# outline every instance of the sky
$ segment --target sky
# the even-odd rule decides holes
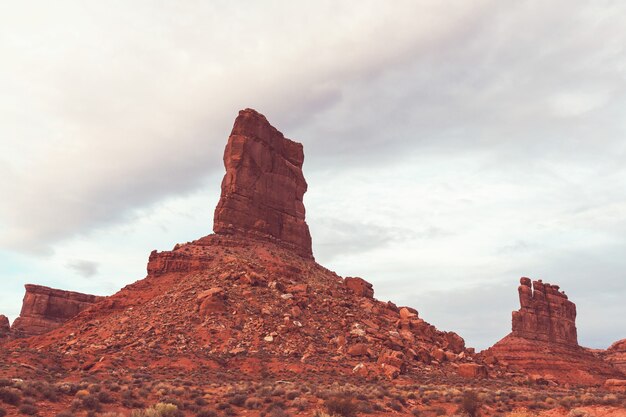
[[[344,276],[361,276],[374,284],[376,298],[416,308],[421,317],[443,330],[454,330],[476,349],[488,347],[510,332],[511,312],[519,307],[517,285],[522,275],[559,285],[577,305],[579,343],[601,349],[626,336],[626,79],[626,5],[619,1],[360,1],[357,8],[352,1],[185,1],[64,1],[0,2],[0,312],[13,319],[18,315],[26,282],[106,296],[145,276],[148,254],[210,234],[223,171],[222,152],[239,109],[255,108],[288,137],[301,142],[306,152],[304,170],[310,189],[304,197],[316,261]]]

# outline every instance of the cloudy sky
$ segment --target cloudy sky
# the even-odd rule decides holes
[[[0,12],[0,312],[14,318],[19,312],[25,282],[106,295],[144,276],[148,253],[209,234],[223,170],[221,156],[237,110],[251,106],[261,112],[285,135],[304,144],[309,188],[305,201],[317,261],[344,276],[361,276],[374,283],[377,298],[417,308],[422,317],[440,328],[459,332],[472,347],[485,348],[510,332],[510,314],[518,305],[516,289],[520,275],[560,284],[578,307],[579,341],[586,346],[603,347],[626,336],[626,74],[626,6],[621,1],[359,1],[284,1],[195,2],[111,1],[1,2]]]

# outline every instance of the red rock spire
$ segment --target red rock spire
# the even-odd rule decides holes
[[[246,109],[239,112],[224,152],[224,162],[226,173],[222,182],[222,192],[214,216],[214,232],[218,234],[242,234],[252,237],[273,237],[293,248],[296,252],[305,257],[312,257],[311,238],[305,219],[303,196],[307,189],[307,184],[303,175],[302,168],[304,157],[302,145],[287,138],[269,123],[264,116],[252,109]]]
[[[574,346],[578,346],[575,322],[576,316],[576,305],[570,301],[564,293],[559,290],[559,286],[544,283],[540,280],[531,283],[530,278],[520,278],[520,285],[518,289],[521,307],[519,311],[513,312],[512,325],[512,333],[515,337],[561,343]]]

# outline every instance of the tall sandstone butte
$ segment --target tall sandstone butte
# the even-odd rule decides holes
[[[277,239],[291,247],[301,256],[312,258],[311,237],[305,218],[305,209],[302,198],[308,187],[302,171],[304,156],[302,145],[284,137],[282,133],[272,126],[263,115],[251,109],[246,109],[239,112],[224,152],[224,163],[226,170],[221,187],[221,196],[214,214],[214,232],[218,234],[243,234],[253,237],[269,237]]]
[[[69,291],[60,290],[38,285],[26,284],[25,286],[26,292],[24,297],[20,315],[14,322],[11,329],[11,333],[15,336],[30,336],[44,334],[58,327],[98,301],[103,298],[98,296]]]
[[[540,280],[532,282],[529,278],[522,277],[518,289],[521,309],[513,312],[512,323],[512,335],[516,337],[560,343],[574,346],[578,346],[576,325],[575,327],[576,311],[576,305],[568,299],[564,292],[560,291],[559,286],[544,283]]]

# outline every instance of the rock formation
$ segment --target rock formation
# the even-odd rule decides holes
[[[558,285],[545,284],[540,280],[532,282],[529,278],[522,277],[518,289],[521,308],[513,313],[512,324],[512,335],[515,337],[561,343],[573,346],[578,346],[575,322],[576,316],[576,305],[568,299],[564,292],[560,291]]]
[[[609,378],[617,378],[621,375],[618,370],[587,349],[578,346],[575,322],[576,314],[576,307],[556,285],[531,280],[525,277],[520,280],[519,292],[521,309],[512,313],[512,332],[482,354],[483,359],[488,363],[498,363],[513,373],[522,372],[535,379],[539,378],[563,383],[600,384]]]
[[[0,315],[0,339],[4,338],[8,336],[10,332],[10,325],[9,320],[6,316],[2,315]]]
[[[80,314],[68,324],[28,342],[46,357],[62,357],[65,368],[79,368],[108,375],[112,372],[149,368],[150,372],[166,372],[178,366],[196,375],[231,374],[256,378],[262,375],[286,378],[341,374],[369,378],[389,378],[436,369],[442,374],[456,375],[456,365],[474,361],[473,354],[456,333],[440,331],[419,317],[417,310],[374,299],[373,285],[361,278],[343,278],[316,263],[311,254],[311,243],[302,201],[306,185],[302,172],[303,150],[301,145],[284,138],[263,116],[251,109],[239,113],[225,152],[226,175],[222,184],[222,196],[215,212],[215,233],[185,244],[176,244],[172,251],[152,252],[149,257],[147,278],[126,287]],[[43,317],[50,301],[30,299],[28,311],[35,310]]]
[[[626,339],[622,339],[612,344],[607,350],[603,352],[604,359],[622,372],[626,377]]]
[[[60,290],[38,285],[26,284],[25,286],[26,290],[20,315],[14,322],[12,326],[11,331],[14,336],[23,337],[38,335],[51,331],[101,299],[102,297],[74,292]]]
[[[305,219],[303,196],[308,188],[302,170],[304,155],[302,145],[287,138],[269,123],[265,117],[254,110],[247,109],[239,112],[224,152],[224,162],[226,173],[222,182],[221,196],[214,214],[214,231],[218,234],[245,234],[249,236],[268,237],[274,238],[292,247],[302,256],[312,257],[311,238]]]

